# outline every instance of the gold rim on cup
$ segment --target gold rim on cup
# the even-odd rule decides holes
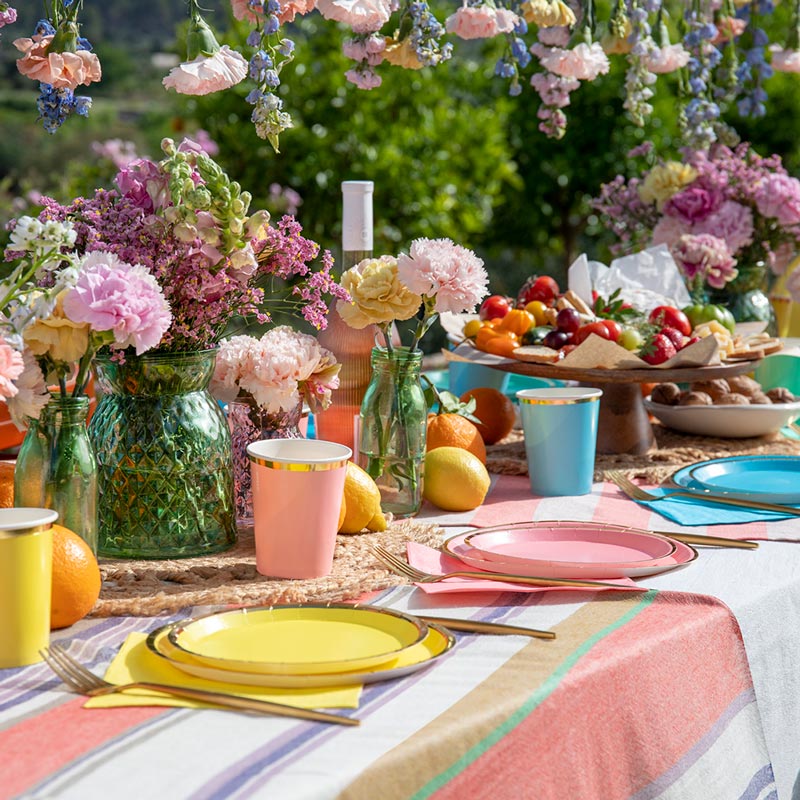
[[[254,442],[247,446],[248,459],[255,464],[276,470],[300,472],[314,472],[340,469],[346,466],[347,462],[352,455],[352,449],[337,443],[320,440],[298,439],[273,439]],[[306,446],[300,443],[314,443],[313,447],[324,452],[326,450],[331,451],[330,455],[324,455],[304,457],[289,453],[283,457],[280,453],[281,449],[295,450],[296,448]],[[264,449],[275,452],[261,453]]]
[[[575,389],[545,388],[547,389],[528,389],[517,391],[516,396],[520,404],[533,405],[566,405],[595,402],[599,402],[602,395],[602,390],[593,388]]]

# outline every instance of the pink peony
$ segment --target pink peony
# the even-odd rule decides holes
[[[755,200],[758,210],[762,215],[777,219],[780,224],[786,226],[800,224],[800,183],[797,179],[781,173],[774,173],[766,176],[755,189]]]
[[[724,240],[709,234],[692,235],[688,234],[681,237],[672,249],[672,253],[681,271],[690,282],[704,281],[714,288],[722,288],[739,274],[735,268],[736,261],[731,255]]]
[[[771,59],[770,63],[774,70],[781,72],[794,73],[800,73],[800,50],[784,49],[774,44],[770,49],[771,51]]]
[[[80,50],[76,52],[47,53],[53,36],[35,37],[14,40],[13,45],[25,55],[16,61],[19,72],[23,75],[38,82],[51,85],[57,89],[67,88],[74,90],[80,85],[86,85],[101,80],[101,66],[97,55],[86,50]]]
[[[24,369],[23,355],[9,345],[4,338],[0,336],[0,398],[6,400],[15,396],[19,392],[14,382],[20,377]]]
[[[382,79],[371,67],[365,68],[355,68],[348,70],[345,74],[345,78],[359,88],[365,90],[369,90],[380,87]]]
[[[65,294],[63,305],[65,314],[71,321],[89,324],[94,332],[113,332],[115,346],[119,348],[135,346],[137,356],[158,345],[170,326],[172,319],[168,304],[155,278],[145,267],[128,265],[112,253],[94,251],[84,258],[76,285]]]
[[[667,200],[663,207],[664,213],[670,216],[679,217],[691,224],[702,221],[710,214],[719,208],[723,199],[721,192],[698,185],[690,185]]]
[[[534,53],[540,57],[540,62],[545,69],[555,74],[565,77],[591,81],[600,75],[608,73],[610,66],[609,60],[599,43],[595,42],[590,45],[583,43],[576,45],[573,49],[550,48],[548,52]]]
[[[642,58],[643,66],[652,73],[661,74],[673,72],[686,66],[690,57],[690,53],[684,48],[682,44],[672,44],[657,48],[645,54]]]
[[[551,47],[566,47],[571,37],[570,27],[566,26],[558,26],[547,28],[540,28],[537,32],[537,38],[541,44]]]
[[[435,297],[435,310],[439,313],[446,311],[457,313],[472,311],[486,293],[488,277],[482,261],[473,252],[446,239],[420,239],[412,241],[409,254],[400,254],[397,259],[398,277],[413,292],[428,298]]]
[[[730,252],[735,255],[743,248],[752,244],[754,232],[754,222],[752,210],[748,207],[734,201],[725,201],[716,211],[694,226],[693,233],[700,234],[711,234],[725,241]]]
[[[506,9],[493,7],[485,5],[467,6],[465,1],[464,5],[446,19],[445,26],[448,33],[453,33],[463,39],[471,39],[490,38],[502,33],[512,33],[519,19],[514,13]]]
[[[317,0],[316,7],[323,17],[330,20],[341,22],[348,26],[356,33],[364,33],[376,31],[382,27],[389,19],[391,15],[391,3],[387,0]]]
[[[9,7],[5,10],[0,12],[0,28],[14,23],[17,19],[17,11],[13,7]]]
[[[239,53],[224,45],[211,56],[199,55],[194,59],[182,63],[172,69],[162,82],[167,89],[173,88],[179,93],[190,95],[204,95],[229,88],[241,82],[247,75],[248,63]]]

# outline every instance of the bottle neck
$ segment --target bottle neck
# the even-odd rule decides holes
[[[373,250],[347,250],[343,249],[341,263],[341,267],[343,272],[349,269],[365,259],[373,257]]]
[[[391,352],[384,347],[373,347],[371,354],[371,367],[377,372],[396,372],[401,369],[411,375],[419,373],[422,363],[422,352],[418,350],[411,351],[408,347],[394,347]]]

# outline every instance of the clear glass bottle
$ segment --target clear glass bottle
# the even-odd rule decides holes
[[[420,510],[421,492],[426,441],[427,407],[420,379],[422,354],[420,350],[411,351],[406,347],[395,347],[390,351],[382,347],[375,347],[371,354],[372,377],[361,407],[360,420],[359,464],[375,479],[381,493],[381,509],[399,518],[412,516]]]
[[[59,513],[58,523],[80,535],[93,551],[97,554],[98,540],[98,478],[96,457],[86,428],[90,402],[87,396],[63,397],[56,395],[43,409],[39,419],[31,419],[16,461],[14,496],[15,506],[53,509]]]
[[[328,327],[317,335],[320,343],[333,352],[341,366],[338,389],[333,393],[332,402],[328,409],[315,413],[315,438],[341,443],[356,452],[358,443],[359,411],[372,374],[370,358],[379,331],[376,326],[369,326],[361,330],[352,329],[340,317],[334,306],[328,314]],[[373,254],[373,218],[372,201],[374,184],[370,181],[346,181],[341,184],[343,200],[342,256],[341,271],[346,270]]]

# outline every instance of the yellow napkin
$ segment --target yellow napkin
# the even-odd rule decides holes
[[[303,689],[254,687],[203,679],[183,672],[149,650],[145,644],[146,634],[131,632],[106,671],[104,679],[116,684],[146,681],[224,692],[242,697],[283,703],[303,708],[358,708],[362,685],[311,688]],[[166,695],[151,691],[140,689],[90,698],[83,706],[90,708],[103,708],[133,706],[166,706],[200,708],[210,708],[211,704]]]

